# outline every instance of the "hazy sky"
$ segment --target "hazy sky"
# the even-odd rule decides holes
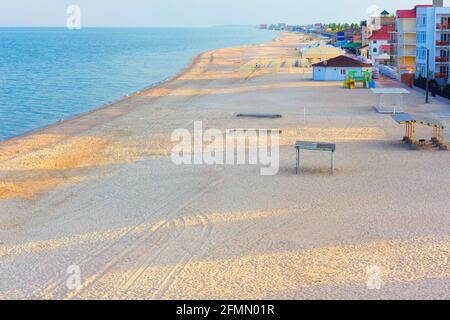
[[[367,16],[366,12],[369,7],[374,6],[393,12],[397,9],[410,9],[416,4],[430,4],[432,0],[417,1],[409,0],[331,0],[324,1],[312,0],[70,0],[0,0],[0,26],[65,26],[67,17],[66,9],[68,5],[75,4],[80,6],[82,26],[208,26],[238,24],[253,24],[277,22],[286,22],[292,24],[302,24],[316,22],[358,22]],[[445,0],[445,4],[450,6],[450,0]]]

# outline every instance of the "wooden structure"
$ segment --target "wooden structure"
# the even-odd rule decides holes
[[[415,129],[417,125],[422,125],[427,126],[433,128],[433,136],[430,142],[441,150],[447,150],[447,146],[445,144],[445,127],[441,121],[435,119],[404,113],[406,114],[394,114],[392,117],[397,123],[405,125],[405,135],[403,139],[404,142],[411,145],[413,149],[417,146],[417,142],[415,135]]]

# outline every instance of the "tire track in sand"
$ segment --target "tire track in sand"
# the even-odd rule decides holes
[[[128,296],[130,288],[134,285],[139,278],[144,274],[150,264],[156,260],[166,249],[170,244],[178,239],[184,232],[186,225],[185,221],[181,214],[182,213],[178,213],[176,218],[172,221],[166,233],[166,236],[161,239],[156,243],[152,244],[148,255],[144,255],[143,258],[138,261],[128,270],[124,280],[119,286],[113,299],[123,299],[124,296]],[[175,233],[170,233],[171,229],[175,231]]]
[[[133,226],[117,238],[118,239],[106,246],[100,244],[92,251],[90,251],[84,255],[82,259],[75,264],[81,267],[84,266],[95,260],[99,256],[111,250],[115,247],[120,245],[120,244],[126,237],[131,236],[135,233],[139,233],[139,229],[148,224],[143,219],[137,224]],[[54,299],[58,292],[62,287],[66,288],[64,284],[68,276],[64,269],[60,274],[53,278],[45,284],[45,288],[36,290],[32,294],[33,297],[44,299]],[[163,219],[154,225],[143,234],[147,237],[161,229],[172,220],[172,215],[167,219]],[[170,205],[180,194],[167,200],[165,204],[149,209],[154,212],[162,211]],[[183,196],[188,194],[189,190],[181,194]]]
[[[151,295],[150,298],[152,300],[158,300],[162,299],[169,288],[173,285],[176,280],[177,276],[184,270],[187,264],[192,261],[196,254],[202,249],[209,237],[212,231],[213,227],[211,222],[206,215],[202,214],[197,214],[196,216],[201,222],[203,228],[202,233],[200,237],[196,243],[189,248],[185,250],[185,254],[180,258],[176,264],[171,270],[167,272],[163,279],[160,283],[158,291]]]
[[[104,265],[95,273],[85,280],[79,288],[70,292],[65,296],[65,300],[76,299],[81,294],[93,287],[93,285],[106,276],[112,268],[121,262],[127,256],[134,252],[159,230],[164,227],[170,224],[181,211],[193,202],[201,197],[210,190],[210,188],[222,182],[222,180],[220,179],[214,181],[206,186],[203,190],[175,210],[173,214],[171,214],[168,220],[163,221],[150,230],[150,231],[142,236],[130,246],[125,249]],[[201,244],[202,244],[207,240],[207,234],[202,235]],[[139,271],[147,269],[149,266],[147,263],[146,267],[142,267],[135,273],[139,273]],[[130,276],[135,278],[134,282],[142,273],[137,276]],[[146,259],[146,261],[151,263],[150,259]],[[185,254],[182,260],[185,260]],[[205,229],[211,229],[210,227]]]

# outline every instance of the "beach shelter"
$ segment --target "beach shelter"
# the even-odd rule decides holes
[[[303,59],[307,59],[310,63],[316,63],[334,58],[343,55],[344,53],[342,50],[333,46],[327,45],[320,45],[322,46],[312,47],[308,48],[303,51],[302,57]]]
[[[405,114],[394,114],[392,117],[397,123],[405,125],[405,133],[403,141],[409,144],[414,147],[417,143],[421,144],[426,143],[424,139],[417,141],[415,135],[415,130],[417,125],[427,126],[433,128],[433,136],[431,139],[432,144],[437,147],[441,150],[449,150],[445,144],[445,128],[444,124],[440,121],[436,119],[431,118],[418,115],[403,113]]]

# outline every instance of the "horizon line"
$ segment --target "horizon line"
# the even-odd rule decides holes
[[[231,24],[230,25],[226,25],[192,26],[182,26],[184,25],[176,26],[166,26],[162,25],[160,26],[138,26],[124,25],[125,26],[106,25],[98,26],[94,25],[90,25],[82,26],[81,29],[86,28],[207,28],[230,27],[258,27],[258,24],[249,24],[235,25]],[[56,26],[52,25],[46,26],[47,25],[34,26],[16,25],[18,26],[12,25],[0,25],[0,28],[46,28],[65,29],[68,27],[64,26]]]

